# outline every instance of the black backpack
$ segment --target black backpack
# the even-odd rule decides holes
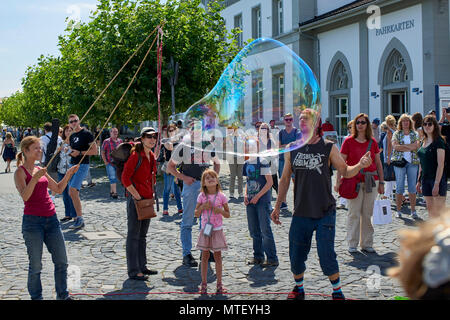
[[[53,157],[55,153],[57,150],[57,139],[56,137],[56,142],[55,144],[54,139],[50,138],[48,135],[44,135],[50,140],[49,142],[45,151],[44,150],[45,158],[44,166],[47,166],[49,162]],[[58,152],[55,157],[47,168],[48,172],[57,172],[58,170],[57,168],[60,161],[60,152]],[[58,135],[55,136],[58,137]]]

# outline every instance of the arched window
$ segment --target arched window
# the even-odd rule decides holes
[[[345,67],[341,61],[338,61],[336,64],[332,74],[331,89],[332,91],[337,90],[349,89],[348,88],[348,78],[347,71]]]
[[[395,83],[399,83],[408,81],[408,74],[406,65],[404,59],[400,53],[400,52],[394,49],[387,60],[386,65],[386,69],[387,73],[385,76],[385,85],[387,85]]]

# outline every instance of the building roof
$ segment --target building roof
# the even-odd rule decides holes
[[[357,8],[368,4],[374,2],[378,1],[376,0],[357,0],[341,7],[328,12],[319,16],[316,16],[312,19],[299,23],[300,27],[331,17]]]

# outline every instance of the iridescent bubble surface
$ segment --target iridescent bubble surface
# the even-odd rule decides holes
[[[294,128],[299,128],[299,119],[301,111],[308,108],[316,111],[319,116],[321,111],[320,92],[318,81],[309,66],[287,46],[276,40],[265,38],[260,38],[245,46],[227,67],[213,89],[203,98],[190,107],[184,114],[184,124],[186,129],[193,128],[195,139],[202,139],[202,143],[196,143],[195,147],[199,150],[212,143],[217,154],[225,153],[229,156],[276,156],[300,147],[309,141],[312,135],[312,130],[299,134],[295,143],[282,147],[278,140],[278,132],[285,127],[283,116],[288,113],[292,114]],[[268,124],[274,118],[277,128],[262,131],[255,129],[255,124],[260,122]],[[313,123],[314,127],[318,119],[314,117]],[[234,142],[229,140],[235,136]],[[263,124],[263,128],[269,127]],[[184,131],[189,135],[189,131]]]

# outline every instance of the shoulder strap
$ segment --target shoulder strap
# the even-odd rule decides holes
[[[373,144],[373,139],[371,139],[369,143],[368,147],[365,153],[366,153],[371,150],[372,142]],[[362,169],[361,168],[360,173],[363,174],[364,169]]]
[[[130,180],[131,180],[134,187],[136,187],[132,179],[134,175],[137,171],[141,165],[142,163],[142,158],[139,152],[138,157],[138,161]]]

